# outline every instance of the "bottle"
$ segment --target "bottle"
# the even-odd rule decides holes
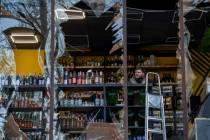
[[[90,74],[90,81],[91,83],[89,84],[94,84],[95,82],[95,74],[96,73],[92,72]]]
[[[69,72],[68,80],[68,84],[72,84],[72,72]]]
[[[16,85],[19,86],[20,84],[20,76],[18,74],[16,77]]]
[[[82,72],[81,79],[81,84],[85,84],[85,74],[86,73]]]
[[[77,84],[77,75],[75,70],[73,73],[72,80],[72,84]]]
[[[68,78],[67,80],[68,76],[68,71],[65,71],[64,76],[64,83],[62,84],[67,85],[68,83]]]
[[[111,72],[110,78],[110,82],[112,83],[116,82],[114,80],[114,72]]]
[[[42,85],[41,73],[40,75],[39,73],[38,78],[38,85]]]
[[[98,96],[100,95],[96,94],[95,101],[95,106],[99,106],[100,104],[100,100]]]
[[[104,101],[103,96],[104,95],[100,94],[100,106],[103,106],[104,105]]]
[[[79,71],[77,77],[77,84],[82,84],[81,73],[81,71]]]
[[[101,70],[99,73],[99,82],[100,84],[104,83],[103,76],[103,72]]]
[[[78,106],[82,106],[82,101],[81,94],[79,94],[79,95],[78,99],[79,97],[78,102]]]
[[[33,85],[37,85],[37,76],[38,75],[34,74],[33,79]]]
[[[43,75],[41,77],[42,85],[45,85],[45,79]]]
[[[96,71],[95,76],[95,81],[94,79],[95,84],[99,84],[100,83],[99,79],[99,75],[98,71]]]

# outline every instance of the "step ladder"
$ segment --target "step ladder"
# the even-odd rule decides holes
[[[162,135],[162,139],[160,140],[167,140],[166,137],[165,117],[164,108],[164,102],[163,97],[161,93],[160,77],[159,74],[152,72],[148,72],[146,75],[146,87],[145,92],[146,94],[145,101],[146,99],[145,104],[145,140],[153,140],[152,135],[152,134],[161,135]],[[158,80],[158,84],[159,92],[158,94],[149,93],[148,90],[148,81],[149,75],[157,76]],[[156,124],[161,125],[157,128],[154,128],[153,124]],[[154,115],[154,110],[156,110],[156,113],[159,112],[158,115]],[[151,112],[151,113],[149,112],[150,110]]]

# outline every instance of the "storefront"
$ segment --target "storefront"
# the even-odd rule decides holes
[[[71,140],[75,139],[82,140],[98,139],[111,140],[144,140],[148,132],[148,139],[165,140],[164,136],[171,140],[185,140],[198,134],[192,132],[195,117],[210,117],[202,115],[208,105],[208,94],[210,67],[210,59],[208,39],[208,27],[210,20],[208,4],[197,3],[194,9],[182,1],[177,8],[177,1],[163,1],[167,7],[157,2],[148,5],[142,1],[139,5],[135,0],[128,1],[116,0],[87,0],[25,1],[1,0],[0,35],[0,63],[1,117],[0,124],[2,139],[10,138],[37,140],[59,139],[64,140]],[[157,95],[161,92],[163,96],[163,106],[156,107],[151,110],[147,108],[145,95],[153,94]],[[154,103],[158,102],[159,98],[155,98]],[[206,52],[202,52],[202,45]],[[187,79],[184,83],[182,79]]]

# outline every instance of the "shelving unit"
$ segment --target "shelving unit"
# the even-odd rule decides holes
[[[43,139],[45,133],[44,122],[43,108],[44,98],[44,93],[46,90],[46,86],[44,85],[15,85],[17,86],[9,85],[4,85],[2,90],[6,91],[7,94],[10,94],[14,92],[16,93],[16,98],[8,109],[8,113],[12,113],[15,119],[19,125],[21,130],[27,134],[28,134],[31,136],[32,133],[40,133],[40,136],[41,134]],[[36,102],[37,101],[32,101],[34,96],[38,96],[37,98],[41,99],[40,100]],[[18,116],[22,116],[24,118],[15,118]],[[41,127],[40,128],[36,128],[34,127],[38,127],[39,122]],[[40,117],[38,118],[37,119],[37,114]],[[36,120],[32,120],[35,119],[36,117]]]
[[[72,96],[69,98],[75,98],[74,95],[79,93],[84,94],[89,91],[100,91],[102,95],[104,104],[100,106],[94,106],[96,105],[88,106],[75,106],[59,107],[58,105],[57,111],[64,113],[65,111],[75,113],[85,113],[88,117],[88,112],[95,111],[96,114],[98,110],[100,115],[95,117],[101,119],[105,122],[112,122],[112,114],[119,115],[120,111],[124,109],[123,100],[119,100],[117,96],[120,94],[123,86],[119,81],[119,77],[112,81],[115,78],[108,78],[113,76],[113,72],[114,73],[122,69],[121,64],[117,56],[97,56],[94,61],[94,56],[91,56],[92,60],[88,62],[90,56],[84,55],[86,56],[74,56],[74,66],[70,68],[65,66],[63,69],[73,73],[75,70],[78,74],[79,71],[86,73],[89,69],[93,72],[99,71],[103,71],[103,83],[94,84],[94,80],[91,84],[65,84],[61,83],[56,85],[58,88],[58,94],[60,90],[64,92],[66,96]],[[129,134],[131,135],[144,136],[144,111],[145,107],[144,103],[145,89],[145,84],[132,84],[128,83],[128,112]],[[166,112],[169,111],[172,113],[167,117],[166,121],[168,133],[172,130],[176,130],[176,109],[173,103],[175,99],[175,87],[179,85],[174,81],[169,81],[161,83],[161,87],[167,86],[171,86],[173,90],[169,93],[164,93],[164,98],[171,97],[171,107],[165,109]],[[146,66],[140,66],[147,71],[166,72],[164,71],[171,72],[175,71],[180,67],[177,65],[166,65]],[[128,64],[129,76],[131,76],[137,66],[137,62],[136,58],[129,57]],[[71,129],[60,130],[66,133],[70,133],[74,132],[81,133],[86,133],[86,131],[77,131],[77,128]],[[152,87],[156,85],[150,82],[149,84],[150,93],[152,91]],[[92,97],[91,101],[94,105],[96,95],[89,96]],[[89,63],[93,66],[82,66],[82,63],[85,64]],[[117,62],[109,61],[113,59],[118,60]],[[78,60],[82,62],[78,64],[77,61]],[[137,94],[132,92],[137,91]],[[141,99],[141,101],[138,101],[138,98]],[[85,98],[84,101],[89,99]],[[99,59],[104,61],[98,61]],[[119,73],[114,75],[117,76]],[[81,96],[77,98],[82,98]],[[109,73],[112,72],[112,74]]]

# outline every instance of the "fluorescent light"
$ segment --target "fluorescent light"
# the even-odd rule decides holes
[[[62,20],[67,19],[85,19],[85,12],[84,12],[81,10],[80,9],[76,10],[70,9],[71,10],[63,9],[57,9],[55,10],[56,18],[59,19],[64,19]]]
[[[13,43],[20,43],[18,44],[22,43],[20,44],[24,43],[22,44],[33,43],[38,43],[39,41],[37,35],[35,35],[32,33],[13,33],[10,35],[10,39],[11,39]]]

